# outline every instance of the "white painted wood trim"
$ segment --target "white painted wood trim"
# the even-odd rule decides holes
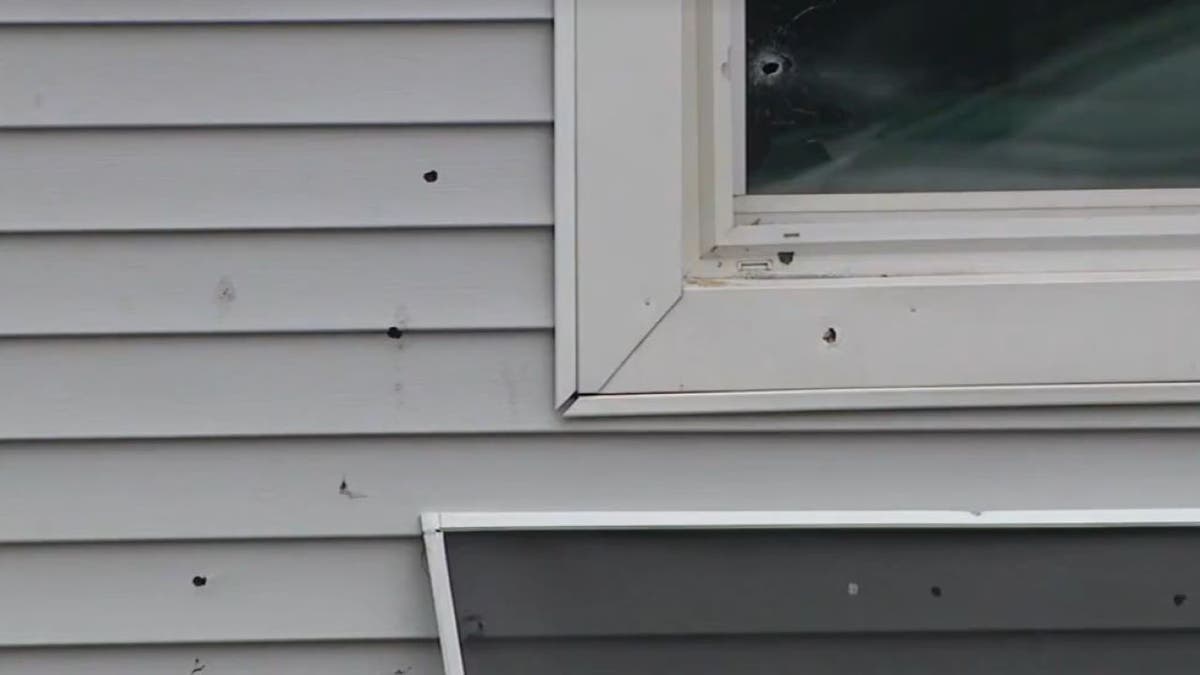
[[[425,552],[432,592],[433,600],[445,675],[464,675],[465,670],[462,656],[443,532],[441,527],[439,514],[423,514],[421,519],[424,532]]]
[[[918,387],[730,392],[666,394],[599,395],[581,396],[566,413],[568,417],[649,416],[660,415],[762,413],[868,410],[957,409],[995,407],[1040,407],[1175,404],[1200,402],[1200,382],[1179,383],[1050,385],[1036,386]]]
[[[745,0],[729,0],[732,6],[731,13],[732,24],[731,29],[730,71],[733,118],[733,193],[736,198],[747,193],[747,149],[746,144],[747,128],[746,107],[743,103],[747,97],[746,40],[746,15]]]
[[[506,531],[666,530],[781,529],[850,529],[901,528],[912,529],[1097,528],[1200,527],[1200,509],[1170,509],[955,511],[842,511],[680,512],[663,511],[641,512],[471,512],[435,514],[441,532]]]
[[[681,296],[683,230],[687,208],[685,177],[685,90],[686,0],[665,0],[636,4],[595,2],[576,4],[577,201],[578,387],[580,392],[600,392],[644,337],[671,311]],[[630,11],[636,11],[637,21],[630,21]]]
[[[784,280],[763,279],[716,259],[682,261],[695,278],[673,279],[678,245],[692,243],[697,220],[660,197],[676,188],[676,168],[662,158],[675,151],[672,126],[646,127],[647,118],[675,121],[670,95],[689,105],[692,83],[665,92],[663,62],[710,85],[712,74],[690,63],[711,64],[722,54],[689,54],[688,44],[703,42],[726,0],[710,0],[695,5],[711,16],[680,28],[661,6],[638,8],[647,20],[634,29],[600,5],[581,4],[580,86],[581,139],[579,161],[578,296],[579,398],[566,417],[720,415],[903,410],[952,427],[953,410],[993,408],[996,417],[1104,419],[1122,404],[1121,416],[1137,417],[1151,406],[1182,415],[1182,404],[1200,402],[1200,366],[1191,358],[1200,328],[1194,297],[1200,279],[1189,264],[1144,264],[1164,259],[1139,250],[1131,261],[1115,261],[1113,237],[1137,237],[1145,250],[1190,246],[1200,232],[1200,190],[1140,190],[918,195],[822,195],[819,212],[786,211],[808,196],[740,197],[736,203],[782,209],[728,230],[753,237],[736,241],[741,251],[716,251],[763,265]],[[960,258],[936,261],[935,269],[804,275],[797,263],[794,278],[770,266],[776,251],[805,255],[793,247],[807,243],[913,242],[936,247],[956,239],[998,239],[1018,253],[1023,245],[1038,256],[1033,265],[997,255],[986,259],[987,276]],[[650,324],[637,302],[651,309],[668,284],[685,292]],[[706,139],[687,136],[680,152],[703,159]],[[603,108],[624,95],[643,103],[637,112]],[[1046,236],[1070,239],[1078,250],[1059,252],[1041,243]],[[701,188],[700,222],[721,202]],[[1092,250],[1109,262],[1078,270]],[[919,264],[942,249],[913,253]],[[618,204],[600,198],[616,191],[626,198]],[[783,243],[789,248],[746,250]],[[701,106],[721,96],[700,96]],[[821,338],[835,327],[835,340]]]
[[[1102,190],[987,191],[983,192],[835,194],[815,195],[742,195],[734,198],[738,213],[801,212],[934,211],[946,210],[957,211],[1050,209],[1119,208],[1186,206],[1200,206],[1200,189],[1114,189]]]
[[[631,357],[603,393],[623,395],[803,390],[804,410],[832,410],[858,407],[934,408],[978,387],[1014,387],[1005,397],[970,402],[971,406],[1022,406],[1021,393],[1029,394],[1028,405],[1097,405],[1096,392],[1075,401],[1075,385],[1156,385],[1200,382],[1200,364],[1191,358],[1200,339],[1200,310],[1195,303],[1200,274],[1194,271],[1159,272],[933,276],[929,277],[789,280],[748,280],[722,285],[688,286],[683,299]],[[893,390],[886,402],[868,405],[875,394],[852,402],[838,395],[839,390]],[[924,400],[920,389],[954,388],[954,392]],[[1070,397],[1044,397],[1046,387],[1067,387]],[[807,400],[828,394],[828,403]]]
[[[721,243],[719,235],[734,228],[734,205],[733,196],[736,191],[738,146],[734,134],[737,124],[734,113],[743,106],[735,106],[734,83],[734,42],[732,38],[735,21],[734,0],[712,0],[695,18],[696,28],[689,28],[699,33],[693,47],[699,50],[694,57],[688,55],[684,58],[690,67],[694,61],[695,71],[688,70],[688,76],[698,79],[700,137],[698,157],[700,184],[698,191],[701,217],[699,242],[704,253]]]
[[[735,226],[719,231],[718,244],[723,247],[914,242],[960,242],[974,240],[999,240],[1067,238],[1079,241],[1081,247],[1101,237],[1193,236],[1200,234],[1200,189],[1163,189],[1151,190],[1037,191],[951,193],[826,195],[755,195],[735,197]]]
[[[793,248],[818,244],[891,244],[909,242],[936,245],[1002,240],[1015,243],[1028,239],[1031,247],[1047,239],[1072,239],[1081,247],[1095,246],[1098,239],[1117,237],[1134,238],[1200,236],[1200,208],[1184,208],[1120,209],[1050,209],[1019,212],[1000,210],[971,215],[956,211],[907,211],[863,213],[772,213],[738,214],[738,224],[720,233],[719,254],[738,258],[738,250],[751,246],[785,246]]]
[[[577,356],[578,352],[577,331],[576,163],[576,0],[554,0],[554,71],[555,217],[555,405],[560,408],[569,405],[578,390]]]

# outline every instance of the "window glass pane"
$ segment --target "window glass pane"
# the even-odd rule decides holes
[[[783,530],[503,532],[450,532],[445,537],[458,632],[468,675],[528,675],[539,673],[582,675],[1107,675],[1122,674],[1193,675],[1200,660],[1200,614],[1194,609],[1199,581],[1200,531],[1185,528],[1070,530]]]
[[[747,145],[748,189],[750,193],[841,193],[1200,187],[1200,0],[747,0]]]

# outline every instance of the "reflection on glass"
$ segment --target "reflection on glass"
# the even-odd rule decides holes
[[[1200,0],[747,0],[747,160],[749,193],[855,193],[1117,188],[1200,187]]]

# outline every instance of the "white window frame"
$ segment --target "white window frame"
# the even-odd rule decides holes
[[[739,196],[738,105],[737,0],[556,0],[556,365],[558,402],[568,417],[737,413],[1188,404],[1200,402],[1200,302],[1200,190],[1139,190],[918,195]]]
[[[737,257],[730,248],[753,246],[781,246],[794,249],[797,240],[810,244],[893,244],[922,241],[1039,240],[1059,238],[1200,235],[1194,212],[1200,208],[1200,189],[994,191],[990,192],[795,195],[747,194],[745,155],[746,54],[745,50],[746,0],[714,0],[710,20],[715,53],[727,53],[729,66],[713,79],[711,108],[729,112],[729,119],[714,119],[715,159],[732,167],[731,173],[717,175],[716,191],[733,193],[732,218],[722,212],[718,231],[708,235],[718,246]],[[732,136],[720,133],[721,126],[732,126]],[[962,212],[976,212],[964,222]],[[720,257],[721,248],[708,257]]]
[[[691,512],[501,512],[423,513],[422,528],[445,675],[466,675],[445,542],[446,533],[493,532],[707,531],[904,529],[909,530],[1108,529],[1189,528],[1200,526],[1200,509],[969,511],[833,511]]]

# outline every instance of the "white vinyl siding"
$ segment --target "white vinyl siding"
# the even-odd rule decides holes
[[[290,0],[285,3],[278,0],[159,0],[152,2],[141,0],[0,0],[0,23],[47,23],[54,24],[99,23],[281,22],[288,21],[381,21],[482,20],[495,21],[549,19],[552,15],[552,0],[357,0],[351,3],[326,0]]]
[[[8,235],[0,249],[0,287],[10,290],[0,296],[0,335],[55,335],[184,333],[382,331],[394,325],[406,330],[548,329],[552,323],[550,279],[552,236],[546,227],[515,228],[403,228],[344,231],[89,233],[53,235]],[[463,265],[463,250],[485,251]]]
[[[288,124],[355,124],[513,122],[548,122],[552,116],[549,93],[551,30],[547,22],[475,23],[331,23],[220,25],[0,26],[0,62],[22,66],[0,70],[0,89],[24,94],[5,97],[0,105],[3,126],[54,126]]]
[[[0,615],[0,644],[21,646],[407,639],[435,638],[430,590],[421,565],[422,547],[417,538],[381,541],[224,542],[218,545],[175,542],[6,547],[0,587],[8,606],[22,609]],[[201,576],[206,584],[198,588],[192,581]]]
[[[260,673],[267,675],[434,675],[440,666],[417,519],[421,511],[1170,507],[1196,506],[1200,464],[1191,430],[1068,434],[1074,419],[1121,428],[1195,426],[1200,413],[1191,409],[1026,415],[1021,433],[980,432],[1005,425],[1009,413],[823,415],[564,421],[554,412],[552,310],[552,166],[550,2],[524,0],[216,1],[0,0],[0,54],[62,76],[60,94],[33,105],[36,81],[14,67],[0,97],[0,216],[0,581],[0,673],[114,675]],[[308,79],[314,59],[291,43],[300,33],[337,36],[348,50],[382,49],[390,58],[359,60],[352,76],[381,88],[350,96],[332,69]],[[270,37],[241,53],[270,79],[271,96],[230,98],[251,86],[252,70],[213,70],[189,57],[249,33]],[[72,52],[86,46],[118,68],[163,58],[176,78],[155,88]],[[191,68],[218,96],[208,101],[185,80]],[[502,82],[491,82],[487,63],[509,64]],[[879,433],[831,433],[861,427],[867,418]],[[292,86],[288,106],[273,97]]]
[[[212,2],[42,1],[0,1],[0,189],[0,382],[0,476],[21,481],[57,503],[52,512],[21,495],[0,507],[0,595],[19,612],[0,612],[0,671],[38,675],[76,670],[98,673],[203,672],[429,674],[439,667],[429,589],[413,524],[370,538],[341,527],[322,533],[241,536],[215,513],[211,531],[198,537],[173,509],[201,505],[205,494],[233,496],[236,486],[203,469],[156,505],[149,497],[183,466],[161,472],[139,460],[122,492],[158,526],[117,534],[99,521],[131,511],[84,504],[116,496],[73,460],[69,476],[53,478],[69,455],[64,439],[81,439],[84,463],[103,457],[99,437],[120,452],[137,449],[141,437],[162,451],[186,437],[252,461],[242,443],[255,436],[287,436],[300,446],[321,438],[321,455],[332,459],[358,435],[549,429],[556,425],[549,389],[552,313],[552,32],[550,0]],[[340,493],[337,469],[323,502],[349,515],[372,498]],[[285,484],[260,473],[254,493],[267,505]],[[276,521],[297,525],[302,508]],[[57,512],[75,525],[54,526]]]
[[[947,509],[969,510],[1159,508],[1196,507],[1200,460],[1193,431],[1136,432],[908,433],[867,434],[741,433],[462,435],[252,439],[219,437],[191,440],[9,442],[0,455],[0,543],[33,543],[210,540],[217,549],[232,540],[319,539],[334,550],[347,538],[418,538],[422,511],[737,511]],[[339,493],[343,479],[355,499]],[[355,582],[342,575],[336,584]]]
[[[85,672],[91,675],[160,675],[164,673],[190,673],[201,666],[207,672],[250,673],[257,675],[315,675],[366,674],[393,675],[403,673],[434,675],[439,672],[441,659],[436,643],[427,641],[377,641],[373,642],[306,643],[291,642],[244,645],[231,644],[201,645],[133,646],[0,650],[0,671],[32,675],[61,675],[68,672]]]
[[[550,125],[390,126],[324,127],[14,130],[0,132],[0,231],[27,232],[210,229],[267,229],[460,226],[547,225],[552,222]],[[435,184],[424,180],[429,171],[439,172]]]

